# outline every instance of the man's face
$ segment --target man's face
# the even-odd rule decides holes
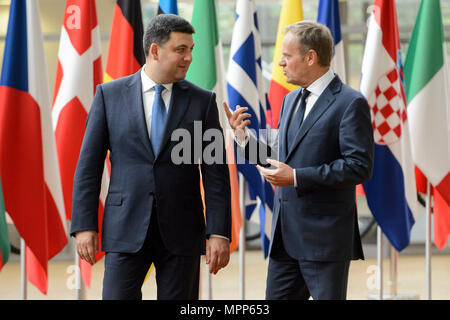
[[[285,76],[287,82],[292,84],[299,85],[303,87],[307,81],[308,64],[305,58],[305,55],[302,55],[298,47],[297,39],[292,33],[288,32],[285,37],[282,46],[282,55],[280,59],[279,64],[283,69],[283,73]]]
[[[158,47],[158,71],[162,79],[164,79],[164,83],[170,83],[179,81],[184,79],[192,60],[192,52],[194,45],[192,34],[177,32],[172,32],[168,41],[162,45]]]

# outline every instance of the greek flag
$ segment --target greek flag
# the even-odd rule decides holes
[[[260,133],[260,129],[266,129],[266,92],[263,81],[261,62],[261,45],[255,1],[238,0],[236,6],[236,19],[233,31],[227,77],[227,86],[230,108],[235,110],[237,105],[248,108],[248,112],[252,115],[249,128],[254,130],[259,139],[264,140],[264,135]],[[242,159],[237,159],[237,168],[245,179],[244,203],[246,207],[246,218],[259,223],[264,256],[267,257],[268,252],[274,195],[272,186],[264,180],[255,166]]]

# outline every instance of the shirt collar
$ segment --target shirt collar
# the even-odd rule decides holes
[[[306,89],[316,96],[320,96],[325,89],[326,89],[333,79],[334,79],[335,75],[331,68],[329,68],[327,72],[317,79],[309,86]]]
[[[142,89],[142,93],[147,92],[153,88],[157,83],[152,80],[145,72],[144,70],[146,65],[144,65],[141,69],[141,75]],[[167,84],[163,84],[163,85],[168,92],[172,91],[173,83],[169,83]]]

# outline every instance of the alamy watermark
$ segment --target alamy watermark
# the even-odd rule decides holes
[[[257,132],[253,129],[249,129],[250,135],[256,138],[249,138],[246,144],[245,150],[239,146],[236,158],[227,158],[224,147],[228,143],[233,143],[233,141],[225,141],[223,137],[233,137],[231,129],[226,130],[224,135],[223,129],[215,128],[211,128],[204,130],[202,121],[194,121],[194,128],[193,132],[183,128],[179,128],[173,131],[171,138],[171,142],[177,142],[171,151],[171,160],[175,165],[186,164],[223,164],[228,163],[245,164],[245,157],[251,163],[265,162],[268,157],[276,159],[277,150],[274,150],[270,147],[277,138],[274,134],[271,129],[262,129]]]

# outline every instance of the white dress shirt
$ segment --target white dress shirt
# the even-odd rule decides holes
[[[335,75],[331,68],[326,72],[326,73],[316,80],[309,86],[306,88],[310,93],[306,99],[306,106],[303,120],[305,120],[307,116],[310,112],[318,98],[328,86],[331,82],[334,79]],[[292,115],[294,115],[298,108],[301,101],[299,101]]]
[[[152,109],[155,96],[155,88],[154,88],[157,84],[144,72],[145,64],[141,71],[142,95],[143,99],[143,103],[145,119],[149,136],[150,138],[151,129]],[[165,106],[168,115],[168,110],[170,105],[173,83],[168,84],[162,84],[165,88],[161,93]]]

